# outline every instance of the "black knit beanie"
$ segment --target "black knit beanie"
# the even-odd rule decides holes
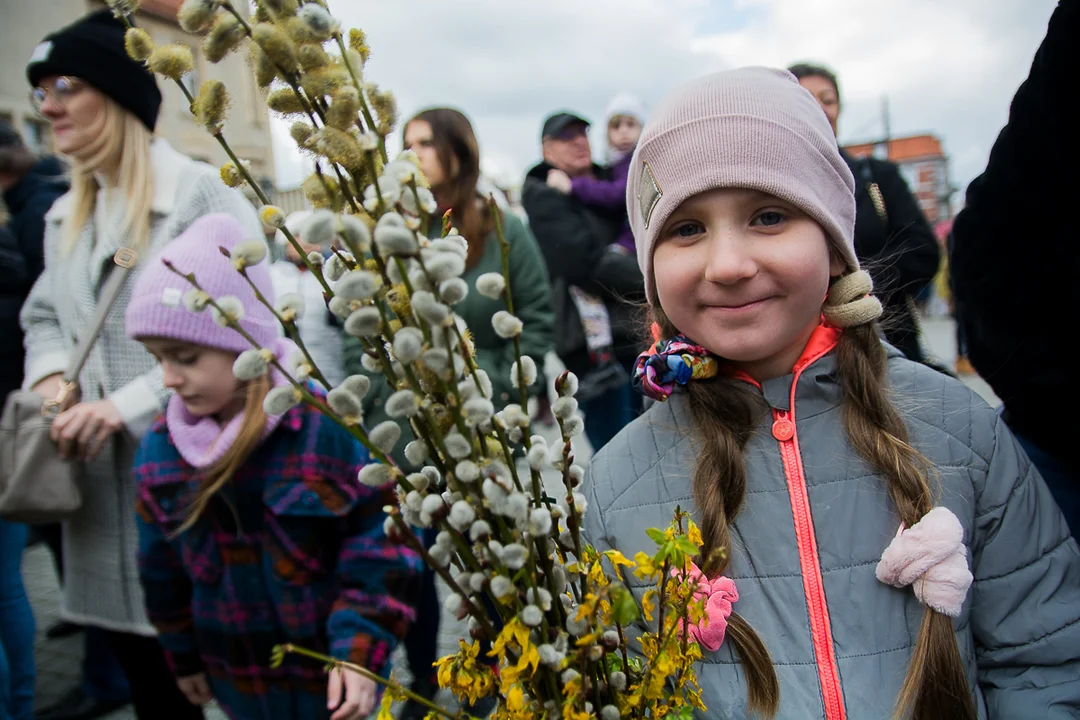
[[[138,118],[150,131],[154,130],[162,101],[162,97],[153,74],[148,68],[128,56],[124,43],[126,26],[108,10],[101,10],[90,14],[46,37],[35,49],[26,70],[29,83],[35,88],[44,77],[67,75],[79,78],[111,98]]]

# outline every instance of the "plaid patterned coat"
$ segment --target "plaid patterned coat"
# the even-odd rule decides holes
[[[249,720],[317,719],[326,717],[326,675],[319,663],[290,656],[279,669],[269,667],[273,646],[289,642],[388,674],[390,653],[416,615],[411,603],[421,562],[415,554],[385,540],[383,506],[394,501],[392,491],[375,491],[356,482],[357,469],[371,460],[366,450],[341,428],[310,407],[295,407],[212,502],[196,526],[174,538],[201,478],[173,446],[164,420],[159,420],[143,440],[135,464],[139,537],[139,569],[148,613],[177,677],[206,672],[214,696],[230,718]]]

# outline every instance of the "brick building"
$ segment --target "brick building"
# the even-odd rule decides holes
[[[926,134],[892,139],[887,142],[868,143],[846,146],[845,150],[855,157],[872,156],[881,159],[886,159],[896,164],[921,206],[931,226],[952,217],[950,199],[954,190],[950,184],[948,172],[948,159],[944,153],[940,139],[933,135]]]

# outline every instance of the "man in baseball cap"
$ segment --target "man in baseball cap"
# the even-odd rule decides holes
[[[632,256],[611,249],[621,230],[623,218],[583,204],[565,188],[561,191],[549,183],[549,176],[566,184],[569,178],[588,176],[607,178],[607,170],[593,163],[587,131],[591,124],[579,114],[562,110],[547,117],[542,124],[541,145],[543,160],[528,172],[522,191],[522,203],[529,217],[530,227],[543,253],[553,286],[553,303],[556,314],[556,351],[563,363],[581,379],[578,396],[586,416],[586,433],[595,450],[601,447],[632,419],[631,392],[626,368],[637,356],[635,317],[627,302],[643,299],[643,278]]]

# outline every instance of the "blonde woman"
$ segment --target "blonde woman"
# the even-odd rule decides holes
[[[153,134],[162,98],[153,76],[124,52],[124,25],[102,10],[52,34],[36,48],[26,70],[35,106],[52,127],[57,150],[73,162],[72,189],[46,214],[45,271],[35,285],[21,313],[27,351],[25,385],[50,398],[57,394],[61,374],[89,321],[118,248],[133,248],[143,260],[172,240],[197,218],[218,211],[236,216],[252,239],[263,235],[255,210],[239,192],[223,187],[214,169],[184,156]],[[125,432],[138,439],[164,408],[167,397],[160,368],[148,351],[126,337],[123,318],[135,277],[128,280],[79,378],[80,402],[57,416],[52,431],[62,454],[84,463],[83,506],[64,523],[64,618],[104,630],[128,678],[137,715],[141,718],[198,718],[202,713],[177,690],[147,618],[136,565],[137,535],[131,457],[121,457],[117,440]],[[176,617],[178,627],[190,621]]]

